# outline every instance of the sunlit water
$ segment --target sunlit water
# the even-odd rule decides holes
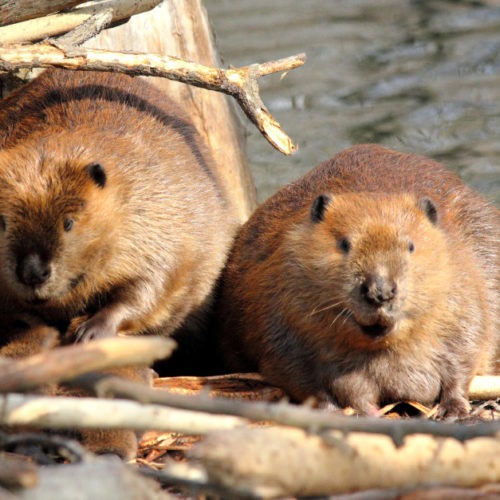
[[[458,172],[466,182],[500,204],[500,1],[296,0],[206,0],[205,4],[217,37],[218,47],[226,65],[244,65],[278,58],[305,51],[308,62],[301,68],[292,71],[282,80],[278,75],[260,79],[263,100],[286,131],[299,145],[300,151],[291,157],[286,157],[275,151],[247,120],[248,155],[257,185],[259,200],[263,200],[282,186],[347,146],[358,143],[374,142],[404,151],[422,153],[441,161]]]

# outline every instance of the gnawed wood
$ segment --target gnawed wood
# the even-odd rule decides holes
[[[435,438],[423,435],[408,436],[401,447],[397,447],[389,437],[360,433],[351,433],[346,436],[338,431],[319,437],[300,430],[288,428],[256,428],[214,433],[206,437],[188,452],[188,456],[204,466],[207,472],[208,480],[243,493],[267,497],[310,496],[343,493],[378,488],[408,488],[445,485],[449,486],[472,487],[500,481],[500,461],[498,455],[500,436],[489,438],[477,438],[461,443],[451,438]]]

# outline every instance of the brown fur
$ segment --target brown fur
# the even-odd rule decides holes
[[[214,282],[224,262],[235,226],[221,194],[210,158],[200,143],[195,129],[167,97],[144,80],[117,74],[54,70],[47,72],[0,103],[0,315],[33,314],[52,327],[79,341],[120,334],[198,335],[211,305]]]
[[[424,157],[394,152],[378,146],[366,145],[347,149],[277,193],[256,211],[239,233],[222,276],[219,309],[221,320],[221,347],[229,367],[234,370],[259,370],[269,381],[283,387],[298,402],[314,395],[321,403],[353,407],[365,413],[374,413],[381,404],[401,400],[415,400],[430,404],[438,400],[443,414],[463,417],[468,411],[467,388],[473,375],[490,371],[499,342],[499,212],[442,166]]]

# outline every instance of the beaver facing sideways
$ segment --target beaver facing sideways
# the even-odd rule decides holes
[[[213,285],[223,265],[233,235],[235,223],[219,187],[216,171],[194,128],[182,113],[166,96],[143,79],[109,73],[49,70],[0,103],[0,317],[30,314],[71,338],[80,341],[114,335],[198,333],[211,306]],[[15,356],[22,355],[23,345],[19,343]],[[3,333],[3,344],[8,344],[8,335]],[[32,346],[26,345],[26,352],[32,352]]]
[[[465,185],[441,165],[425,157],[395,152],[375,145],[361,145],[342,152],[283,189],[263,204],[240,230],[222,276],[218,308],[220,317],[220,345],[229,369],[240,371],[260,371],[268,381],[284,388],[296,402],[314,396],[321,406],[350,406],[365,414],[375,414],[384,403],[409,400],[430,404],[438,401],[441,416],[462,417],[470,410],[466,391],[474,374],[490,372],[499,344],[499,255],[500,219],[498,210]]]

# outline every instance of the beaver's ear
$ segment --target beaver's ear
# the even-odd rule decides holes
[[[418,207],[423,211],[429,220],[432,224],[437,225],[439,221],[439,217],[437,208],[433,200],[427,197],[424,197],[418,200]]]
[[[330,195],[322,194],[317,197],[314,201],[311,208],[311,220],[316,223],[321,222],[324,218],[325,213],[328,206],[332,201],[332,197]]]
[[[97,163],[92,163],[87,166],[87,171],[92,180],[95,182],[98,187],[102,188],[105,186],[107,177],[104,168],[101,164],[96,162]]]

